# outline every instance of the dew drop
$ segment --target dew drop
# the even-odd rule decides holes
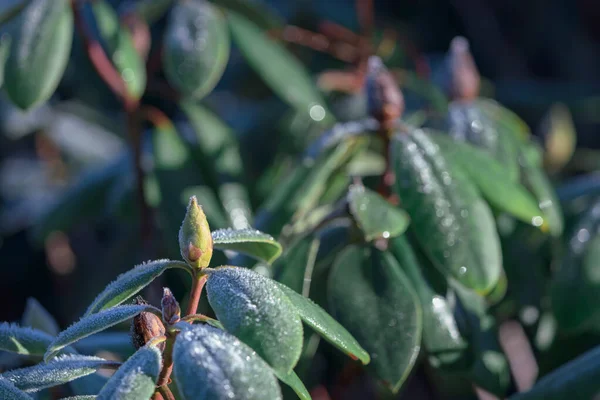
[[[467,270],[466,266],[461,266],[458,271],[460,275],[464,275],[467,271]]]
[[[536,216],[532,218],[532,225],[538,227],[542,225],[543,223],[543,218],[540,216]]]

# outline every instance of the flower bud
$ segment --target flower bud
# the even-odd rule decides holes
[[[150,312],[142,312],[132,319],[131,328],[132,341],[135,348],[138,349],[143,346],[153,338],[165,335],[165,328],[162,322],[158,316]],[[148,304],[140,295],[134,300],[135,304],[141,305]],[[157,346],[162,352],[164,349],[164,342]]]
[[[373,56],[369,58],[368,65],[366,86],[368,114],[379,121],[383,129],[391,129],[398,118],[400,118],[404,110],[404,99],[396,81],[392,75],[387,69],[379,57]]]
[[[170,289],[165,287],[163,290],[163,296],[161,302],[163,320],[167,325],[172,325],[180,321],[181,310],[179,305],[176,299]]]
[[[190,266],[201,269],[208,266],[212,257],[213,247],[213,243],[210,228],[205,215],[195,196],[191,196],[186,214],[179,232],[179,242],[181,254],[184,259]]]
[[[456,37],[451,41],[448,57],[448,64],[450,75],[450,80],[449,95],[452,99],[459,100],[473,100],[479,96],[480,86],[480,75],[476,66],[470,50],[469,42],[463,37]]]

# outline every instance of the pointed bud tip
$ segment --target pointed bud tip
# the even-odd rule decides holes
[[[179,305],[176,299],[170,289],[165,287],[163,290],[163,297],[161,301],[162,312],[163,320],[167,325],[172,325],[180,321],[181,310]]]
[[[189,202],[186,214],[181,226],[179,233],[179,243],[182,256],[189,265],[196,268],[204,268],[208,266],[212,255],[213,246],[210,228],[206,217],[195,196],[191,196]]]

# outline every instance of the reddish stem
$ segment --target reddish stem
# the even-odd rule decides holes
[[[158,388],[159,393],[161,394],[164,400],[175,400],[175,398],[169,387],[165,385]]]
[[[186,312],[186,315],[191,315],[196,314],[198,306],[202,291],[208,277],[207,275],[203,275],[199,277],[198,276],[194,277],[192,287],[191,294]]]

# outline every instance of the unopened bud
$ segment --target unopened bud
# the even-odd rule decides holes
[[[366,86],[368,114],[379,121],[383,129],[391,129],[398,118],[400,118],[404,110],[404,99],[396,81],[392,75],[387,69],[379,57],[369,57]]]
[[[160,336],[165,335],[165,328],[162,322],[158,316],[150,312],[142,312],[132,319],[131,328],[132,341],[135,348],[138,349],[142,347],[152,339]],[[142,305],[148,304],[140,295],[134,300],[135,304]],[[164,342],[157,346],[162,352],[165,345]]]
[[[179,305],[176,299],[173,294],[166,286],[163,290],[163,296],[161,302],[163,320],[167,325],[172,325],[180,321],[181,310]]]
[[[201,269],[208,266],[212,257],[213,247],[213,243],[210,228],[205,215],[195,196],[191,196],[186,214],[179,232],[179,242],[181,254],[184,259],[190,266]]]
[[[452,99],[459,100],[473,100],[479,96],[480,86],[480,75],[477,68],[471,53],[469,43],[464,37],[456,37],[451,41],[448,57],[448,66],[450,74],[449,95]]]

